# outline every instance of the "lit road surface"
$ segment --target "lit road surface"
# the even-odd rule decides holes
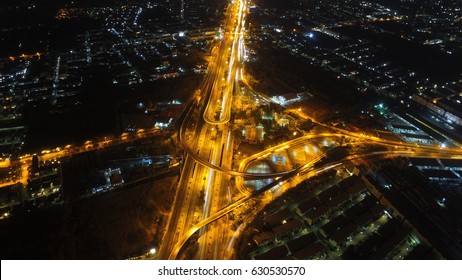
[[[105,148],[131,142],[140,139],[148,138],[163,134],[165,132],[157,128],[151,129],[141,129],[136,132],[124,133],[119,136],[110,136],[97,140],[88,140],[83,145],[77,146],[67,145],[62,148],[57,147],[57,148],[50,150],[44,150],[38,155],[41,161],[50,161],[54,160],[59,161],[63,158],[70,157],[70,156],[99,149]],[[14,182],[9,182],[0,184],[0,187],[7,186],[13,183],[21,183],[26,186],[29,178],[29,174],[28,169],[31,165],[33,156],[32,154],[25,154],[20,156],[18,164],[21,165],[21,176]]]
[[[225,28],[224,38],[219,55],[215,61],[218,75],[214,81],[212,86],[210,98],[203,116],[206,123],[218,125],[229,122],[231,113],[233,93],[235,85],[239,78],[240,68],[244,54],[244,43],[243,45],[244,35],[245,16],[247,9],[245,0],[239,0],[230,10],[230,15]]]
[[[169,258],[169,252],[174,252],[188,233],[195,232],[194,228],[200,229],[198,221],[205,221],[223,209],[227,209],[230,202],[226,196],[227,188],[226,176],[237,174],[242,177],[251,178],[279,177],[293,172],[293,170],[280,173],[266,174],[247,173],[241,166],[237,172],[230,169],[232,154],[232,134],[224,124],[221,131],[216,132],[216,126],[207,124],[200,120],[194,129],[197,136],[189,140],[185,127],[181,127],[179,135],[183,146],[189,155],[184,165],[182,178],[179,186],[180,190],[175,204],[171,222],[167,231],[169,235],[164,238],[164,242],[161,248],[166,248],[168,243],[169,250],[162,251],[161,258]],[[402,156],[446,158],[462,158],[460,149],[443,149],[439,147],[410,144],[397,141],[391,141],[360,133],[354,133],[341,131],[331,133],[309,134],[273,147],[249,157],[246,162],[260,158],[266,157],[272,153],[290,146],[304,145],[307,141],[318,140],[330,137],[339,139],[343,137],[347,142],[354,141],[355,145],[366,144],[380,145],[389,149],[385,152],[377,152],[368,156],[388,156],[393,157]],[[198,241],[199,245],[199,252],[197,258],[210,259],[225,259],[231,257],[219,254],[227,251],[222,249],[229,243],[224,237],[231,235],[225,233],[227,229],[226,224],[226,219],[217,221],[217,225],[213,224],[201,230],[202,234]],[[201,185],[205,193],[204,200],[198,198],[197,192],[201,192]],[[194,105],[186,118],[194,119],[191,114],[196,107]],[[351,157],[350,160],[360,159],[368,155]],[[202,211],[197,211],[197,204],[203,204]],[[190,184],[185,184],[185,178],[190,178]],[[247,192],[243,197],[252,197]],[[236,184],[240,178],[236,177]]]
[[[244,196],[240,198],[201,221],[192,227],[181,237],[169,256],[169,259],[176,259],[176,258],[182,247],[192,235],[201,229],[214,223],[246,202],[259,196],[269,190],[283,186],[283,183],[293,178],[299,178],[292,183],[292,187],[304,180],[316,175],[342,166],[356,160],[377,159],[382,159],[391,158],[399,156],[406,156],[428,158],[451,158],[455,157],[450,153],[446,154],[440,154],[433,152],[416,152],[405,150],[400,151],[386,151],[374,152],[366,154],[352,155],[340,161],[329,163],[327,165],[314,169],[313,164],[319,161],[322,157],[321,155],[309,162],[293,170],[289,173],[275,180],[261,189],[253,192],[250,196]],[[222,248],[224,252],[227,245],[223,243]],[[462,159],[462,155],[455,156]]]
[[[246,0],[236,0],[227,8],[228,16],[225,23],[223,40],[216,43],[212,50],[212,55],[207,72],[197,97],[187,112],[178,134],[179,141],[184,149],[186,155],[172,210],[157,259],[191,258],[202,259],[231,259],[233,250],[226,250],[238,236],[231,234],[227,214],[251,199],[255,198],[271,188],[281,189],[287,181],[295,182],[357,160],[403,156],[452,158],[461,156],[461,149],[442,149],[437,147],[409,144],[397,141],[390,141],[369,135],[340,130],[323,124],[315,123],[330,129],[335,132],[320,134],[309,134],[256,154],[250,157],[236,170],[232,170],[233,136],[228,124],[231,113],[233,96],[238,90],[237,82],[240,80],[241,66],[245,52],[244,37],[245,16],[247,12]],[[305,141],[318,139],[332,137],[344,138],[358,146],[371,144],[383,146],[387,151],[366,152],[351,155],[342,160],[314,169],[312,165],[322,159],[323,154],[319,154],[299,167],[279,173],[251,173],[246,171],[246,164],[253,160],[266,157],[284,147],[302,145]],[[244,179],[278,178],[271,183],[256,191],[246,193],[238,181]],[[241,192],[237,199],[233,199],[230,194],[230,176],[236,177],[237,190]],[[183,248],[184,244],[194,233],[198,233],[194,246]],[[185,248],[183,255],[178,253]]]
[[[234,36],[236,31],[240,31],[244,23],[243,16],[246,11],[245,0],[235,2],[228,7],[228,17],[224,26],[224,38],[213,47],[209,67],[200,91],[202,95],[197,101],[197,106],[192,106],[186,117],[179,134],[184,147],[187,142],[186,156],[175,199],[172,212],[167,225],[167,229],[160,248],[158,258],[165,259],[170,255],[171,251],[180,238],[196,224],[229,203],[227,184],[229,176],[211,168],[216,166],[227,170],[231,169],[233,145],[233,136],[227,125],[230,117],[233,89],[233,83],[227,83],[231,80],[224,77],[226,73],[234,81],[237,74],[237,61],[240,61],[238,49],[240,36]],[[212,228],[203,231],[199,243],[199,251],[195,258],[219,258],[221,243],[218,237],[219,230]]]
[[[248,158],[248,162],[257,159],[288,146],[304,145],[307,140],[320,139],[327,137],[339,137],[344,136],[355,141],[356,145],[362,145],[366,146],[372,144],[385,147],[389,150],[349,156],[340,162],[317,169],[316,172],[310,170],[313,163],[319,161],[323,155],[319,155],[310,162],[297,169],[291,170],[277,180],[275,182],[281,182],[293,177],[297,179],[293,182],[298,182],[308,177],[298,178],[303,173],[308,172],[306,176],[310,175],[315,175],[321,172],[329,170],[336,167],[340,164],[352,162],[363,159],[385,158],[401,156],[429,158],[458,158],[462,159],[461,149],[442,149],[438,147],[426,146],[422,146],[418,147],[414,144],[410,144],[393,141],[389,141],[377,138],[369,139],[372,137],[358,134],[346,135],[338,133],[325,133],[314,135],[307,135],[287,142],[256,154]],[[230,256],[216,254],[229,251],[223,250],[227,245],[226,240],[220,238],[225,232],[224,228],[225,222],[220,219],[226,216],[226,214],[238,207],[250,199],[255,197],[263,191],[260,190],[244,196],[240,199],[212,212],[213,214],[206,217],[200,222],[187,230],[186,233],[175,246],[169,258],[175,258],[181,247],[191,234],[201,229],[204,233],[199,241],[207,245],[200,246],[202,258],[220,257],[220,259],[225,259]],[[219,228],[221,224],[222,230],[207,231],[203,226]],[[262,189],[268,189],[268,185]],[[274,178],[276,174],[272,174]],[[269,185],[275,186],[273,183]]]
[[[247,9],[246,2],[242,0],[236,2],[230,16],[229,24],[226,28],[224,49],[225,55],[221,57],[225,61],[219,61],[220,65],[224,65],[228,68],[222,73],[218,70],[218,76],[212,89],[210,98],[203,115],[204,119],[208,124],[213,125],[220,130],[216,137],[214,154],[212,153],[210,164],[227,168],[231,168],[233,147],[232,148],[233,138],[232,133],[227,124],[230,120],[232,104],[232,98],[237,84],[239,80],[239,68],[243,58],[243,34],[245,21],[244,17]],[[227,219],[222,219],[202,230],[201,235],[198,241],[199,247],[199,253],[197,257],[200,259],[226,259],[223,248],[227,241],[229,227],[226,223]],[[215,213],[230,203],[229,190],[230,183],[229,176],[224,173],[217,172],[213,169],[209,169],[209,179],[205,194],[205,200],[202,218],[206,219],[211,213]]]

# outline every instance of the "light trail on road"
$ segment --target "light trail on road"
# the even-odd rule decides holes
[[[339,167],[356,160],[376,158],[384,158],[402,156],[451,158],[461,155],[462,149],[443,149],[432,146],[418,146],[397,141],[391,141],[368,135],[343,130],[316,122],[316,124],[329,129],[332,133],[309,134],[273,147],[251,156],[239,166],[238,170],[232,169],[233,149],[233,134],[228,124],[231,115],[233,94],[239,90],[238,84],[241,79],[242,65],[245,54],[244,34],[245,16],[248,11],[246,0],[235,0],[227,7],[228,15],[223,28],[225,37],[213,47],[211,61],[201,89],[196,92],[202,95],[193,98],[178,133],[178,139],[185,152],[186,157],[175,200],[159,255],[161,259],[176,259],[187,240],[195,233],[200,231],[197,242],[198,250],[193,252],[198,259],[225,259],[231,257],[224,254],[227,250],[223,249],[231,246],[238,235],[224,233],[229,230],[228,221],[220,220],[233,210],[270,189],[291,179],[295,176],[303,176],[307,178]],[[314,168],[314,164],[325,158],[325,152],[298,167],[283,172],[269,173],[252,173],[246,171],[247,164],[253,160],[264,159],[273,153],[311,141],[329,137],[342,139],[343,138],[359,147],[367,147],[367,145],[379,145],[386,148],[386,151],[366,152],[349,156],[342,160]],[[275,178],[271,183],[258,190],[246,193],[237,179],[260,179]],[[236,177],[236,190],[242,195],[230,203],[230,176]],[[200,217],[196,217],[198,205],[201,205]]]

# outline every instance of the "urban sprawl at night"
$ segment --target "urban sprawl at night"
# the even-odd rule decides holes
[[[429,260],[462,259],[462,43],[462,1],[453,0],[1,0],[0,9],[0,254],[3,259],[241,260]]]

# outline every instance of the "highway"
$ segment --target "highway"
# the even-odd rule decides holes
[[[343,138],[344,144],[349,144],[353,143],[357,146],[379,145],[387,148],[387,150],[363,155],[354,155],[347,158],[346,162],[355,160],[380,156],[394,157],[399,156],[425,157],[438,158],[462,158],[461,150],[429,146],[418,145],[395,141],[391,141],[360,133],[354,133],[342,131],[333,133],[308,134],[287,142],[281,144],[253,155],[241,162],[238,171],[231,170],[228,166],[217,164],[218,160],[217,155],[224,154],[223,150],[220,151],[219,145],[216,145],[217,141],[207,141],[214,148],[209,150],[209,157],[203,157],[199,153],[189,152],[189,159],[194,158],[193,164],[208,167],[202,171],[203,179],[207,178],[207,194],[205,202],[206,207],[201,216],[201,222],[184,229],[182,240],[186,241],[189,237],[188,235],[197,231],[191,229],[201,229],[201,236],[204,237],[198,241],[208,244],[199,248],[213,247],[209,251],[212,255],[207,257],[203,248],[198,258],[204,259],[209,258],[221,259],[225,259],[229,256],[219,256],[219,252],[225,252],[218,247],[224,248],[227,240],[222,238],[226,237],[225,230],[210,230],[210,224],[213,221],[217,220],[251,198],[262,192],[248,193],[242,192],[242,199],[235,202],[225,199],[226,195],[219,191],[225,189],[219,181],[227,175],[239,175],[236,179],[236,183],[238,188],[243,185],[242,178],[260,179],[264,178],[273,177],[289,178],[295,174],[298,169],[289,170],[279,173],[266,173],[262,174],[246,172],[246,167],[250,162],[268,157],[274,152],[291,147],[296,147],[300,145],[305,145],[307,141],[318,141],[327,138],[333,138],[339,141]],[[202,145],[204,138],[208,137],[207,130],[202,130],[202,134],[199,135],[197,142]],[[231,136],[225,137],[224,133],[219,133],[219,138],[222,144],[226,138],[228,147]],[[187,152],[192,150],[187,141],[182,141],[184,147]],[[215,217],[209,213],[224,213],[221,217]],[[218,221],[219,225],[216,228],[225,228],[223,221]],[[323,171],[333,168],[333,166],[323,168]],[[176,249],[182,243],[177,241]],[[231,153],[233,150],[228,148],[226,152]],[[205,227],[200,227],[200,225],[208,225],[209,228]],[[223,209],[226,209],[230,211],[221,212]],[[208,211],[211,207],[215,211]],[[322,155],[316,158],[318,161]],[[185,169],[191,168],[185,165]],[[234,204],[237,207],[229,207]],[[218,232],[222,235],[217,237]],[[338,129],[332,127],[333,131]],[[209,224],[202,221],[209,221]],[[211,197],[216,197],[215,201]],[[211,242],[208,240],[218,240]],[[170,254],[170,259],[174,256]],[[179,235],[175,235],[177,239]]]
[[[167,223],[165,233],[155,258],[162,259],[190,258],[197,259],[232,259],[234,254],[229,248],[239,236],[242,224],[236,232],[231,230],[229,214],[251,200],[260,199],[269,190],[282,192],[295,186],[302,181],[329,170],[336,169],[359,160],[392,158],[398,156],[432,158],[462,159],[462,150],[458,144],[456,148],[444,148],[437,146],[427,146],[387,140],[371,135],[344,130],[318,122],[313,119],[313,123],[326,129],[325,133],[307,134],[252,155],[242,160],[237,169],[233,169],[234,137],[231,119],[234,96],[239,94],[239,83],[242,79],[242,69],[245,53],[246,18],[249,4],[249,0],[230,0],[221,29],[222,38],[214,42],[206,75],[201,85],[189,102],[178,132],[178,139],[184,151],[185,155],[173,205]],[[256,173],[248,171],[248,166],[257,161],[266,160],[276,153],[289,149],[299,148],[311,141],[318,143],[326,139],[336,142],[338,146],[350,144],[367,151],[368,147],[379,146],[385,150],[353,153],[340,160],[317,165],[326,157],[327,148],[311,155],[304,164],[278,172],[268,173]],[[92,150],[104,148],[144,138],[154,137],[163,133],[159,128],[123,134],[118,137],[107,137],[97,140],[88,140],[81,146],[70,146],[42,151],[41,160],[57,159]],[[28,174],[27,169],[31,164],[33,155],[25,155],[21,157],[22,171],[20,182],[27,184]],[[245,189],[245,180],[258,180],[272,178],[272,182],[257,190]],[[199,237],[195,241],[195,247],[184,248],[185,243],[195,234]],[[11,60],[39,57],[44,54],[36,54],[10,57]],[[265,199],[265,203],[272,202]]]
[[[219,56],[217,76],[207,105],[203,114],[203,118],[207,124],[212,126],[212,145],[214,148],[209,162],[214,166],[219,166],[225,169],[231,169],[233,148],[233,135],[228,125],[231,115],[232,102],[236,87],[239,81],[239,72],[238,70],[243,59],[243,54],[242,47],[245,19],[247,8],[246,1],[236,1],[229,11],[229,17],[225,28],[224,43],[222,51],[224,55]],[[206,187],[202,217],[204,219],[231,203],[230,176],[224,172],[218,172],[213,168],[209,168]],[[228,232],[229,228],[225,218],[201,230],[198,242],[199,248],[197,259],[225,259],[224,251],[222,250],[223,246],[227,241]],[[222,69],[226,69],[222,74]],[[215,128],[217,132],[213,132]]]
[[[242,63],[245,52],[244,42],[245,26],[245,17],[248,12],[248,4],[246,0],[235,0],[227,7],[227,17],[223,25],[223,39],[215,42],[207,72],[201,87],[196,93],[201,93],[192,102],[179,129],[178,138],[186,155],[173,206],[157,258],[162,259],[190,258],[195,259],[228,259],[233,257],[232,250],[226,250],[238,236],[231,229],[227,214],[270,189],[285,186],[287,181],[292,181],[291,186],[314,175],[336,168],[357,160],[376,158],[385,158],[401,156],[445,158],[462,158],[462,149],[442,149],[438,147],[411,144],[398,141],[390,141],[362,133],[355,133],[315,122],[331,132],[316,134],[308,134],[256,154],[249,157],[240,163],[238,170],[233,170],[232,165],[234,138],[229,122],[233,106],[233,95],[238,94]],[[322,151],[303,164],[290,170],[273,173],[252,173],[247,171],[248,165],[253,161],[266,158],[274,152],[304,144],[308,141],[316,141],[327,138],[335,139],[346,144],[353,144],[357,147],[380,146],[385,151],[373,151],[350,155],[340,161],[328,163],[314,169],[313,165],[323,159],[326,151]],[[271,183],[258,190],[248,191],[243,186],[243,179],[263,179],[275,178]],[[184,244],[196,233],[193,246],[183,248]],[[232,177],[236,178],[234,187],[231,181]],[[186,249],[183,254],[178,254],[182,249]]]
[[[272,182],[261,189],[254,191],[250,195],[240,197],[235,201],[206,218],[201,221],[186,231],[184,236],[181,237],[169,256],[169,259],[176,259],[178,254],[186,242],[193,234],[202,229],[217,221],[247,202],[260,196],[270,189],[281,188],[285,188],[285,190],[295,186],[302,181],[324,172],[337,168],[342,167],[353,161],[360,160],[364,160],[393,158],[399,156],[423,158],[453,158],[455,157],[452,153],[445,154],[422,152],[417,152],[406,150],[386,151],[373,152],[366,154],[351,155],[341,160],[329,163],[325,165],[315,168],[313,168],[314,164],[320,160],[324,155],[324,153],[311,161],[291,171],[285,175],[276,179]],[[284,183],[293,179],[294,178],[298,179],[293,181],[289,187],[285,186]],[[455,158],[462,159],[462,155],[459,155]],[[222,244],[224,249],[226,244]]]
[[[158,258],[166,259],[179,239],[183,235],[200,220],[204,220],[212,213],[230,203],[229,186],[230,175],[220,171],[231,171],[233,144],[233,136],[228,125],[231,112],[234,83],[229,81],[236,81],[238,62],[243,61],[239,56],[239,40],[243,40],[243,36],[234,35],[241,32],[244,25],[244,15],[247,10],[247,3],[243,0],[230,3],[227,9],[228,16],[223,26],[223,39],[216,42],[212,50],[212,56],[203,82],[200,90],[201,96],[193,100],[194,104],[189,110],[180,129],[179,138],[187,155],[185,160],[172,211],[167,226],[166,234],[161,245]],[[203,229],[199,241],[199,249],[195,258],[206,259],[215,259],[220,258],[221,250],[220,231],[217,227],[216,228]]]

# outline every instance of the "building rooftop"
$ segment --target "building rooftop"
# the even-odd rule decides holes
[[[284,208],[286,209],[280,210],[272,214],[265,216],[265,217],[264,221],[269,225],[267,226],[273,227],[277,225],[281,225],[283,220],[288,220],[291,216],[292,218],[292,213],[288,208]]]
[[[266,252],[262,254],[258,255],[254,257],[257,260],[275,260],[280,259],[285,257],[288,253],[287,247],[285,245],[281,245],[281,246],[273,248]]]
[[[311,232],[311,233],[303,235],[295,239],[291,240],[287,243],[287,245],[291,252],[293,253],[300,249],[305,247],[306,246],[316,242],[318,240],[314,232]]]
[[[295,258],[299,259],[300,260],[305,259],[309,259],[316,255],[317,254],[324,252],[327,248],[325,245],[319,242],[318,243],[312,244],[294,253]]]

